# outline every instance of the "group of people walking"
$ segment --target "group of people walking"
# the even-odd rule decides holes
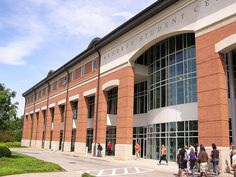
[[[219,151],[214,143],[213,142],[211,153],[209,158],[208,155],[204,146],[203,145],[197,146],[192,146],[191,144],[189,148],[185,146],[180,149],[177,156],[177,162],[179,166],[178,177],[181,177],[183,172],[185,172],[188,177],[189,175],[190,170],[191,171],[192,177],[194,177],[196,169],[197,170],[200,172],[200,177],[205,176],[207,177],[209,175],[207,174],[208,160],[210,159],[211,162],[213,166],[213,171],[216,177],[217,176],[219,175]]]

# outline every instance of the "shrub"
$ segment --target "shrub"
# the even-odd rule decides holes
[[[14,136],[12,131],[4,131],[0,130],[0,142],[10,142],[14,141]]]
[[[88,173],[84,173],[83,172],[82,177],[95,177],[93,176]]]
[[[0,146],[0,158],[3,157],[11,157],[11,153],[10,149],[5,146]]]
[[[9,148],[14,148],[21,147],[21,143],[19,142],[5,142],[7,143],[0,142],[0,146],[5,146]]]

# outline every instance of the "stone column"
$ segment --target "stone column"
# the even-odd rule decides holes
[[[128,66],[122,70],[122,75],[120,79],[120,83],[118,87],[118,100],[117,121],[117,128],[116,139],[115,154],[115,158],[118,159],[132,159],[132,150],[133,128],[133,108],[134,86],[134,70],[132,66]]]

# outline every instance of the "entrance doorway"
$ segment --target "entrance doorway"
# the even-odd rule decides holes
[[[141,149],[140,153],[140,157],[142,158],[146,158],[146,151],[147,139],[145,138],[139,138],[137,139],[133,139],[133,155],[135,155],[135,146],[138,142],[139,144]]]
[[[88,153],[92,153],[92,149],[93,137],[93,129],[87,129],[87,135],[86,146],[88,149]]]
[[[140,143],[139,144],[141,148],[140,157],[142,158],[146,158],[147,154],[146,156],[147,140],[147,136],[146,138],[147,132],[147,128],[145,127],[134,127],[133,130],[133,155],[135,155],[135,147],[136,143]]]
[[[116,137],[116,127],[112,126],[108,126],[106,132],[106,155],[111,155],[111,156],[115,155],[115,151]],[[111,152],[108,148],[108,145],[110,141],[111,147]]]

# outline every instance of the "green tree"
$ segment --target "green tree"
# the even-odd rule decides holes
[[[16,118],[17,111],[18,107],[17,108],[18,102],[12,103],[12,99],[15,98],[16,94],[16,92],[11,90],[11,89],[5,87],[3,83],[2,85],[0,82],[0,130],[6,130],[11,120],[15,120]]]

